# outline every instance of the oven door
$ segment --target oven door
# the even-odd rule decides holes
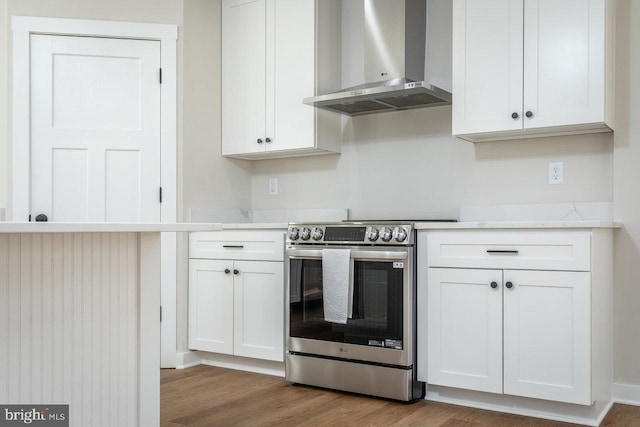
[[[363,248],[350,247],[353,264],[353,315],[345,325],[324,321],[322,274],[322,250],[315,248],[303,248],[291,246],[287,248],[288,291],[287,296],[287,351],[322,356],[407,367],[413,365],[413,285],[412,247],[392,248]]]

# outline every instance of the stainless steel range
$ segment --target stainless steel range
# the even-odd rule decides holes
[[[291,382],[347,391],[406,401],[422,397],[425,386],[416,380],[416,307],[415,234],[413,224],[396,222],[347,222],[322,224],[290,223],[287,235],[287,317],[286,379]]]

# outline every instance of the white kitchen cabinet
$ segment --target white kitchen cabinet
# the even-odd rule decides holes
[[[225,269],[233,268],[232,262],[217,260],[194,260],[189,260],[189,348],[198,350],[228,354],[233,354],[234,286],[233,276],[225,273]]]
[[[610,336],[612,332],[611,233],[603,230],[579,231],[448,230],[419,233],[418,246],[426,249],[426,259],[419,262],[418,301],[426,302],[426,310],[419,310],[418,329],[419,379],[433,385],[585,405],[590,405],[607,394],[612,359]]]
[[[234,337],[233,355],[278,361],[283,361],[284,349],[284,311],[283,294],[284,274],[283,263],[279,262],[249,261],[234,261],[234,270],[239,272],[234,278],[234,298],[233,302],[234,312],[233,323]]]
[[[501,282],[502,272],[498,270],[428,268],[428,286],[429,304],[427,309],[429,330],[428,357],[428,380],[430,384],[438,384],[502,394],[502,293],[488,285],[492,282]]]
[[[428,280],[429,303],[428,318],[429,332],[428,383],[495,393],[499,393],[576,403],[590,404],[590,308],[589,273],[583,272],[492,270],[430,268]]]
[[[275,261],[272,255],[277,253],[277,248],[282,248],[283,232],[225,231],[217,233],[192,233],[190,237],[189,281],[189,349],[282,362],[284,354],[284,272],[283,251]],[[205,259],[213,255],[221,259]]]
[[[504,304],[504,393],[514,395],[589,405],[593,402],[591,396],[591,301],[590,276],[589,272],[531,271],[504,270],[503,292]]]
[[[222,0],[222,154],[226,156],[253,159],[332,153],[340,152],[341,134],[339,115],[304,105],[303,98],[339,90],[341,72],[340,49],[340,0]]]
[[[611,131],[613,123],[613,0],[454,0],[452,134],[473,142],[541,136]]]

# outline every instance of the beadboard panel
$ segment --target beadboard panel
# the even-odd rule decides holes
[[[139,385],[139,300],[138,237],[136,233],[27,233],[21,234],[0,234],[0,369],[0,402],[11,404],[69,404],[71,425],[136,426],[139,419],[138,393]]]

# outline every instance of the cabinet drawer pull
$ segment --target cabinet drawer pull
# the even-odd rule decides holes
[[[241,249],[245,247],[242,245],[223,245],[223,248],[236,248]]]
[[[516,255],[520,252],[517,250],[487,250],[485,251],[489,254],[514,254]]]

